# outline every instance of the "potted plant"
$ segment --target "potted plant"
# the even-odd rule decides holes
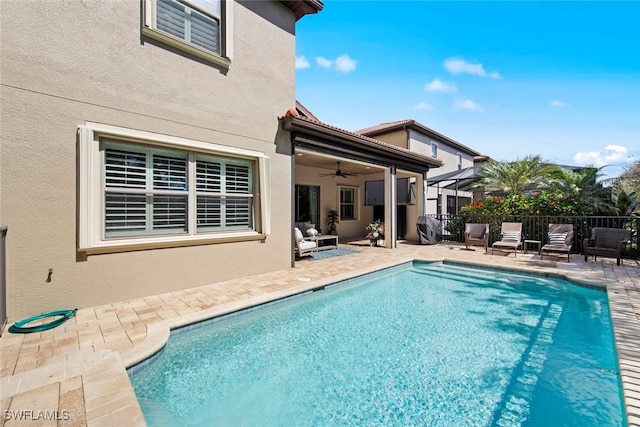
[[[368,225],[366,228],[369,232],[367,236],[370,241],[370,246],[377,246],[379,241],[384,239],[384,227],[382,221],[376,220]]]
[[[329,225],[330,229],[330,230],[329,234],[333,235],[337,235],[336,224],[339,223],[339,214],[337,210],[329,210],[327,214],[327,224]]]

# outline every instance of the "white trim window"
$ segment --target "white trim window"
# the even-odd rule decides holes
[[[355,187],[339,186],[339,196],[340,216],[340,220],[358,220],[358,206],[357,202],[358,188]]]
[[[143,34],[204,59],[226,67],[230,64],[232,49],[232,0],[145,0]]]
[[[457,168],[458,170],[462,169],[463,159],[463,155],[461,153],[457,153]]]
[[[430,145],[431,145],[431,156],[433,157],[437,157],[438,149],[438,144],[432,141]]]
[[[159,245],[163,243],[178,243],[242,239],[262,237],[269,232],[268,179],[268,158],[261,153],[102,125],[80,126],[79,150],[80,154],[80,250],[98,251],[102,248]]]

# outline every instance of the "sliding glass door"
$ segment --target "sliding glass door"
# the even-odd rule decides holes
[[[320,219],[320,186],[295,185],[295,215],[294,222],[310,222],[316,225],[317,230],[321,228]]]

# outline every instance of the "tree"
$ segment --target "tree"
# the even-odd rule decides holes
[[[619,195],[620,192],[623,192],[627,194],[635,193],[636,195],[640,194],[640,159],[634,162],[629,166],[623,172],[616,181],[614,185],[614,194]]]
[[[582,214],[611,214],[615,212],[610,189],[605,187],[597,180],[602,177],[602,168],[596,168],[591,166],[575,171],[564,169],[560,169],[556,177],[552,182],[552,190],[565,204],[569,204],[575,206],[576,212]]]
[[[491,159],[488,164],[483,167],[481,172],[483,177],[473,186],[477,188],[484,188],[486,192],[497,194],[514,194],[519,195],[523,194],[527,191],[539,191],[547,189],[551,183],[554,177],[558,175],[559,167],[543,162],[539,155],[529,155],[523,159],[510,162],[498,162]]]

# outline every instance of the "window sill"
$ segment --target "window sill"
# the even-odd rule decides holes
[[[127,252],[143,250],[205,245],[250,241],[263,241],[267,238],[266,234],[251,232],[244,232],[242,233],[226,233],[214,236],[188,237],[182,236],[170,238],[146,238],[135,241],[133,240],[122,240],[104,241],[87,248],[79,248],[78,251],[87,255]]]
[[[214,53],[191,44],[185,41],[149,27],[143,27],[142,31],[143,35],[166,44],[172,47],[185,52],[211,63],[229,70],[231,64],[230,59],[218,55]]]

